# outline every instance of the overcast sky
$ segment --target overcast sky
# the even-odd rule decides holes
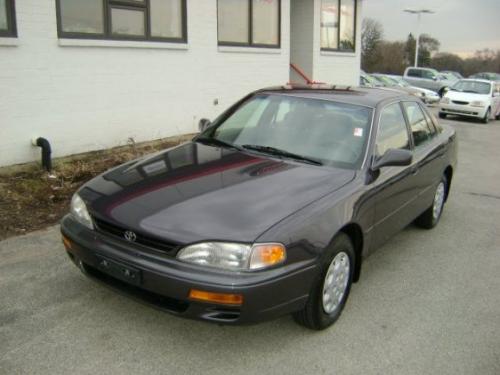
[[[425,8],[433,10],[435,14],[423,14],[420,28],[421,32],[425,32],[438,39],[441,43],[440,51],[456,53],[464,57],[473,54],[476,50],[485,48],[500,49],[500,0],[363,0],[363,16],[376,19],[383,25],[385,40],[405,40],[410,32],[415,33],[417,26],[417,16],[404,13],[402,9],[420,9]]]

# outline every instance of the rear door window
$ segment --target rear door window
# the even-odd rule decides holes
[[[430,127],[426,120],[425,116],[418,103],[414,102],[406,102],[403,104],[411,129],[411,131],[415,147],[417,148],[423,145],[429,141],[434,135],[434,131]]]

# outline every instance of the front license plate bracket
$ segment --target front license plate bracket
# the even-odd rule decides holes
[[[113,277],[131,284],[136,285],[141,285],[141,271],[135,268],[117,261],[101,256],[97,256],[98,263],[98,267],[100,271]]]

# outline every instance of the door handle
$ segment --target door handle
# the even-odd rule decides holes
[[[414,166],[410,168],[411,174],[414,175],[418,174],[419,170],[419,167],[418,166]]]

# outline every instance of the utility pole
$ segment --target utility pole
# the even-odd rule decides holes
[[[417,23],[416,44],[415,55],[414,66],[418,68],[418,57],[419,47],[420,31],[420,27],[421,15],[425,13],[428,14],[434,14],[435,12],[431,10],[427,9],[421,9],[417,10],[413,9],[405,9],[404,12],[417,15]]]

